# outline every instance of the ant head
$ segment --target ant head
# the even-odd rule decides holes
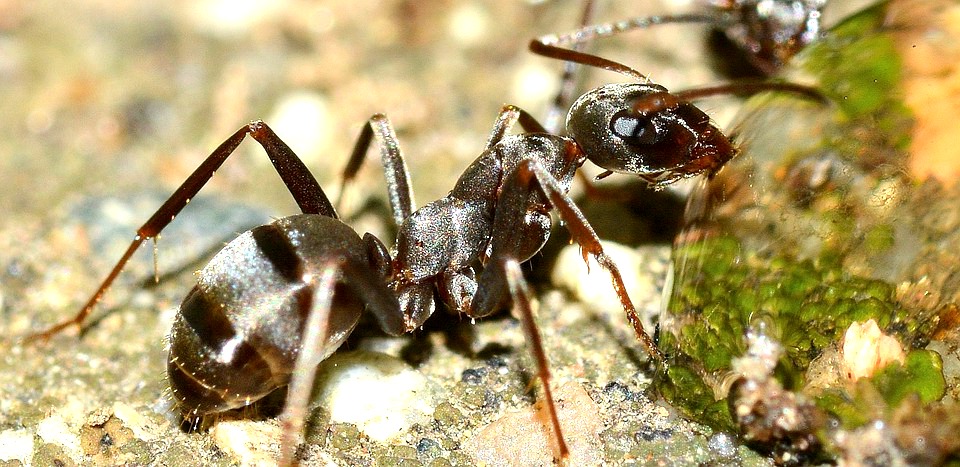
[[[694,105],[670,93],[663,87],[655,84],[628,83],[606,85],[584,94],[573,104],[567,117],[567,131],[580,146],[590,161],[610,171],[637,175],[651,183],[660,185],[704,172],[712,174],[736,154],[736,150],[724,134],[710,122],[709,117]]]

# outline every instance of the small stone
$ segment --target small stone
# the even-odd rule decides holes
[[[417,444],[416,449],[419,455],[420,456],[427,459],[434,459],[439,457],[441,453],[441,445],[436,441],[429,438],[422,438]]]
[[[495,465],[551,465],[558,449],[553,444],[549,418],[545,405],[540,402],[535,409],[531,407],[517,412],[509,413],[479,431],[475,436],[464,443],[463,450],[472,455],[480,462]],[[600,417],[600,409],[581,386],[573,381],[556,389],[555,396],[560,422],[564,437],[570,451],[569,465],[598,465],[602,458],[598,433],[602,428],[603,423]]]
[[[452,466],[451,462],[447,459],[441,458],[437,458],[439,459],[434,459],[428,464],[426,464],[430,467],[448,467]]]
[[[710,437],[708,441],[708,446],[716,455],[723,457],[733,457],[737,452],[737,447],[735,441],[729,434],[720,432]]]
[[[276,462],[277,453],[275,449],[277,440],[281,439],[281,429],[279,425],[260,423],[248,420],[233,420],[218,422],[210,431],[215,444],[221,450],[233,456],[243,465],[269,465]]]
[[[335,448],[342,450],[348,450],[355,446],[359,441],[360,433],[356,426],[351,424],[335,423],[328,426],[330,444]]]
[[[482,383],[483,379],[486,374],[486,369],[482,368],[475,368],[469,369],[463,371],[461,375],[461,381],[467,384],[476,385]]]
[[[607,384],[603,389],[604,393],[613,401],[618,402],[628,401],[633,395],[627,386],[617,381],[614,381]]]
[[[86,424],[80,429],[80,440],[82,448],[86,456],[93,456],[94,462],[105,463],[117,462],[116,457],[119,453],[119,446],[123,446],[133,438],[132,431],[125,427],[122,421],[115,417],[111,416],[105,421],[96,425]],[[95,415],[93,420],[99,420]]]
[[[94,427],[100,427],[107,423],[112,414],[108,409],[100,408],[90,413],[87,417],[85,423],[87,426]]]
[[[450,425],[454,424],[458,421],[463,419],[463,414],[458,409],[448,402],[443,402],[436,407],[433,414],[434,419],[441,425]]]
[[[417,449],[411,446],[401,445],[392,445],[387,448],[387,452],[389,456],[395,457],[401,459],[415,459],[418,457],[418,453]]]
[[[26,465],[31,457],[34,446],[34,437],[28,430],[7,430],[0,432],[0,460],[5,461],[12,461],[17,460]]]
[[[362,351],[336,353],[319,366],[316,385],[320,392],[318,403],[329,411],[331,422],[350,423],[356,425],[359,430],[371,438],[383,442],[391,440],[404,433],[415,423],[426,423],[434,412],[440,393],[425,377],[401,360],[384,354]]]
[[[482,387],[470,386],[464,392],[462,401],[468,408],[479,409],[488,405],[489,397],[489,390]]]

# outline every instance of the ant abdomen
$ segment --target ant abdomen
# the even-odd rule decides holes
[[[355,232],[344,224],[330,217],[303,214],[284,218],[243,233],[221,250],[199,274],[199,282],[185,298],[171,330],[168,374],[173,396],[184,414],[203,415],[246,406],[288,383],[300,350],[304,324],[314,305],[314,287],[310,279],[320,273],[317,259],[345,256],[359,262],[368,262],[365,244]],[[355,326],[363,309],[356,295],[335,290],[328,331],[320,353],[325,358],[339,347]]]
[[[660,85],[642,83],[607,84],[582,95],[572,106],[567,119],[567,131],[580,145],[591,161],[609,171],[639,175],[652,184],[662,185],[689,176],[705,172],[709,174],[715,172],[736,154],[736,149],[722,131],[712,124],[708,116],[688,101],[676,98]]]

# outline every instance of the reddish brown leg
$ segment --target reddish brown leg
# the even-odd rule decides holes
[[[331,313],[343,313],[332,307],[332,298],[338,282],[346,286],[365,305],[365,309],[374,315],[382,330],[393,336],[399,336],[406,330],[397,298],[382,279],[382,272],[370,268],[368,264],[356,262],[347,255],[335,256],[325,259],[321,265],[302,278],[312,294],[312,304],[304,326],[300,350],[292,373],[286,400],[281,418],[283,430],[281,442],[280,466],[290,465],[294,460],[294,453],[303,429],[316,376],[318,366],[334,349],[327,345],[330,327]],[[339,316],[333,315],[335,321]]]
[[[548,411],[553,429],[558,450],[558,459],[566,459],[569,455],[569,449],[563,436],[561,427],[550,384],[552,377],[540,334],[535,321],[530,301],[531,293],[518,262],[514,260],[507,260],[504,264],[504,271],[514,305],[520,312],[520,317],[527,341],[533,351],[533,355],[538,369],[538,376],[541,381]]]
[[[320,275],[306,280],[313,292],[313,302],[310,313],[305,324],[301,350],[292,373],[284,409],[280,417],[282,429],[279,466],[288,466],[293,464],[296,447],[299,443],[299,437],[303,430],[304,422],[318,367],[323,357],[317,351],[326,339],[334,288],[338,274],[337,261],[332,261],[322,266]]]
[[[590,255],[610,274],[612,283],[627,317],[641,343],[650,357],[659,363],[663,360],[663,356],[652,339],[645,331],[635,307],[626,291],[626,287],[617,266],[604,251],[598,237],[579,209],[546,170],[533,159],[525,159],[506,182],[495,214],[492,241],[492,253],[485,269],[478,279],[478,288],[472,304],[473,316],[484,316],[494,311],[503,297],[503,291],[506,285],[503,271],[505,262],[513,259],[522,244],[523,229],[518,228],[528,207],[527,203],[535,189],[542,192],[559,214],[562,221],[574,240],[580,245],[584,260]]]
[[[72,318],[26,338],[25,341],[45,340],[72,325],[80,327],[135,252],[145,240],[155,238],[181,211],[200,190],[248,134],[261,144],[284,183],[303,212],[323,215],[336,218],[336,212],[311,173],[291,149],[263,122],[255,121],[240,129],[214,150],[203,162],[138,230],[131,244],[98,288],[80,311]]]
[[[663,356],[651,338],[645,331],[636,309],[628,295],[621,275],[616,265],[603,250],[600,240],[581,212],[548,172],[534,159],[524,159],[506,181],[497,206],[491,238],[492,253],[477,281],[477,289],[467,314],[472,317],[482,317],[494,312],[505,297],[504,293],[508,290],[515,304],[521,310],[530,348],[538,367],[538,375],[545,389],[545,397],[562,459],[568,453],[557,416],[556,405],[549,388],[550,374],[545,351],[529,310],[528,297],[524,292],[516,257],[524,242],[525,230],[521,227],[533,193],[538,190],[548,199],[551,207],[557,210],[562,221],[575,241],[580,245],[585,262],[590,254],[610,274],[612,283],[630,323],[649,356],[658,363],[663,362]],[[571,157],[575,149],[570,147]]]

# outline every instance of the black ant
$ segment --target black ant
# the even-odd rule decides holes
[[[568,456],[549,383],[551,376],[530,305],[530,294],[519,265],[538,253],[549,236],[552,223],[550,213],[554,208],[585,256],[592,255],[608,273],[630,323],[652,361],[662,362],[663,356],[643,327],[617,268],[604,251],[595,232],[566,193],[577,170],[587,159],[610,171],[634,174],[657,186],[700,173],[713,174],[738,152],[728,138],[689,100],[730,91],[726,88],[708,88],[672,94],[629,67],[602,58],[548,46],[537,53],[621,72],[643,82],[607,85],[585,93],[572,107],[567,118],[569,137],[551,134],[526,112],[509,104],[501,110],[482,154],[466,169],[447,196],[415,210],[407,169],[391,124],[385,115],[374,115],[362,129],[342,178],[350,181],[360,168],[374,138],[379,144],[393,216],[399,229],[392,253],[372,233],[361,236],[343,222],[308,168],[266,124],[257,121],[243,127],[219,145],[140,228],[130,246],[80,311],[73,317],[27,339],[47,339],[72,325],[80,327],[142,242],[156,237],[191,200],[248,134],[261,145],[302,212],[244,232],[220,251],[199,274],[198,284],[186,295],[171,330],[168,374],[173,396],[186,420],[249,405],[284,385],[290,386],[283,414],[282,464],[289,463],[302,428],[317,365],[339,347],[356,325],[364,309],[370,310],[385,333],[398,335],[419,329],[435,310],[437,295],[450,310],[476,319],[490,315],[511,300],[520,310],[522,324],[534,355],[560,458]],[[773,83],[758,88],[810,93],[810,89]],[[507,134],[517,122],[526,133]]]
[[[706,24],[712,26],[737,47],[754,71],[765,77],[774,76],[797,53],[819,37],[822,33],[822,11],[828,0],[713,0],[706,2],[708,7],[705,12],[670,15],[641,16],[613,22],[598,24],[590,24],[595,8],[594,0],[585,0],[578,30],[569,33],[557,35],[544,35],[534,40],[531,49],[536,53],[546,47],[566,48],[573,51],[580,51],[583,45],[594,40],[640,29],[669,24]],[[575,92],[575,66],[569,61],[561,80],[560,90],[555,98],[546,120],[549,128],[554,128],[559,117],[572,100]]]

